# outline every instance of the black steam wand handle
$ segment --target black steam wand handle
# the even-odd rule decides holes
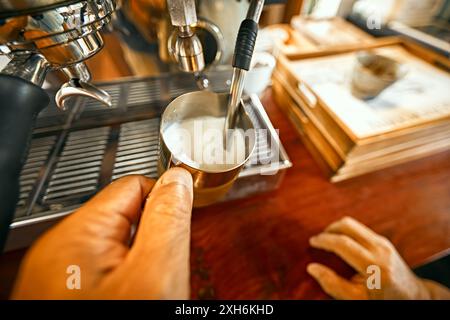
[[[258,30],[258,23],[251,19],[247,18],[248,19],[243,20],[240,26],[236,41],[232,64],[234,68],[242,69],[248,71],[250,68],[251,61],[256,41]]]
[[[232,66],[236,68],[248,71],[249,70],[252,57],[256,41],[258,30],[258,24],[264,5],[265,0],[252,0],[249,6],[246,18],[241,24],[239,29],[234,52]]]
[[[232,64],[233,68],[233,72],[230,90],[230,95],[228,100],[227,111],[224,128],[224,145],[229,137],[227,136],[231,133],[230,129],[235,129],[239,107],[244,85],[246,72],[250,69],[251,62],[258,32],[258,23],[264,4],[264,0],[253,0],[248,10],[246,19],[241,24],[238,33],[236,41]]]
[[[27,156],[31,139],[32,133],[38,113],[49,104],[49,98],[45,91],[40,87],[30,82],[15,76],[0,74],[0,252],[3,250],[19,196],[19,179],[21,171]]]

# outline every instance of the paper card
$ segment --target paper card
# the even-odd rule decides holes
[[[356,53],[351,53],[303,60],[291,63],[291,69],[295,76],[307,83],[312,89],[324,102],[330,111],[359,139],[385,133],[407,127],[450,116],[450,75],[446,72],[432,66],[409,53],[400,46],[386,48],[375,49],[377,53],[392,57],[406,65],[408,71],[405,77],[386,89],[374,99],[367,101],[360,100],[351,94],[351,78],[356,59]]]

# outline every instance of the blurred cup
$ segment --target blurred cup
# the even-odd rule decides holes
[[[405,76],[407,72],[405,66],[395,60],[385,56],[379,55],[369,51],[362,51],[357,54],[356,63],[352,74],[351,85],[352,94],[356,97],[363,100],[367,100],[375,97],[388,87]]]
[[[269,53],[265,52],[255,52],[253,56],[250,70],[247,73],[244,85],[244,92],[249,95],[254,94],[260,95],[264,90],[270,84],[272,72],[275,66],[276,62],[275,58]]]

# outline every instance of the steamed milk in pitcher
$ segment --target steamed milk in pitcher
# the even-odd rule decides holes
[[[199,117],[184,119],[181,121],[171,123],[164,131],[165,142],[172,153],[175,161],[179,161],[196,168],[206,171],[214,172],[230,170],[245,161],[246,156],[245,139],[245,132],[241,129],[232,129],[225,142],[223,129],[225,124],[225,117],[201,116]]]
[[[193,177],[194,197],[194,207],[204,206],[221,200],[233,185],[245,163],[249,160],[256,144],[256,133],[254,125],[244,108],[239,108],[235,129],[226,132],[227,139],[224,139],[225,117],[228,105],[229,93],[216,93],[208,91],[196,91],[181,95],[172,101],[166,108],[161,118],[160,137],[161,144],[158,165],[158,171],[160,175],[173,166],[179,166],[189,171]]]

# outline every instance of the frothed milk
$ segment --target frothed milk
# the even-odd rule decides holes
[[[231,131],[224,146],[224,133],[225,117],[219,117],[205,116],[187,119],[180,122],[174,122],[164,129],[164,139],[167,146],[172,153],[175,160],[178,160],[195,168],[208,171],[223,171],[231,169],[240,164],[246,159],[245,138],[245,132],[241,129],[236,129]]]

